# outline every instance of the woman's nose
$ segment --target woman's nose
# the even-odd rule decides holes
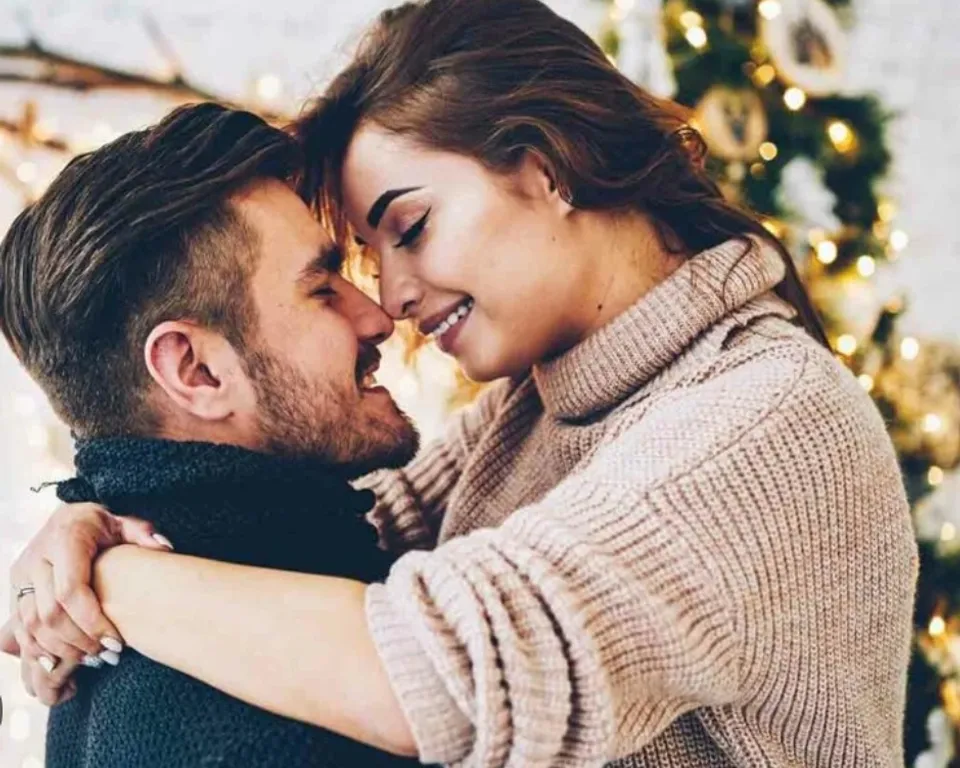
[[[381,262],[380,291],[381,307],[395,320],[407,319],[416,315],[423,296],[422,288],[418,279],[408,271],[404,270],[397,265],[389,265]]]

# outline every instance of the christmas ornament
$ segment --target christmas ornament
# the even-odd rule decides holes
[[[825,96],[838,92],[843,81],[846,36],[834,10],[822,0],[796,0],[792,2],[779,2],[779,13],[761,15],[760,21],[761,37],[783,79],[813,96]]]
[[[768,121],[761,99],[755,91],[745,88],[735,88],[719,85],[710,88],[696,107],[695,119],[712,153],[716,156],[727,160],[740,161],[749,161],[757,158],[760,145],[767,139]]]

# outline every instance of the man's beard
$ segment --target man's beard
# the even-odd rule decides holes
[[[331,382],[310,382],[296,369],[262,350],[247,353],[246,365],[256,393],[259,424],[265,450],[271,453],[297,458],[315,459],[336,468],[348,477],[358,477],[373,470],[402,467],[413,458],[419,446],[419,434],[409,417],[398,409],[396,423],[389,423],[361,410],[362,401],[346,385],[341,387]]]

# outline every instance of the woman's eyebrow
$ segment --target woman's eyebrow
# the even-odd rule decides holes
[[[377,228],[390,204],[397,198],[415,191],[422,189],[422,187],[411,187],[407,188],[389,190],[381,195],[371,207],[367,217],[367,222],[373,229]]]

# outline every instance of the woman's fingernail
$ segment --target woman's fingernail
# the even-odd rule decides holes
[[[53,659],[47,656],[39,656],[38,661],[39,665],[43,668],[46,673],[49,674],[53,671],[56,665]]]
[[[171,551],[175,550],[172,544],[164,535],[158,533],[154,533],[151,537],[163,546],[170,549]]]
[[[103,636],[101,639],[101,645],[109,651],[119,654],[123,649],[122,643],[118,640],[109,636]]]
[[[81,659],[81,664],[87,667],[94,668],[101,668],[104,662],[96,656],[86,655]]]
[[[108,664],[112,666],[117,666],[120,660],[120,656],[116,653],[107,649],[99,654],[99,658]]]

